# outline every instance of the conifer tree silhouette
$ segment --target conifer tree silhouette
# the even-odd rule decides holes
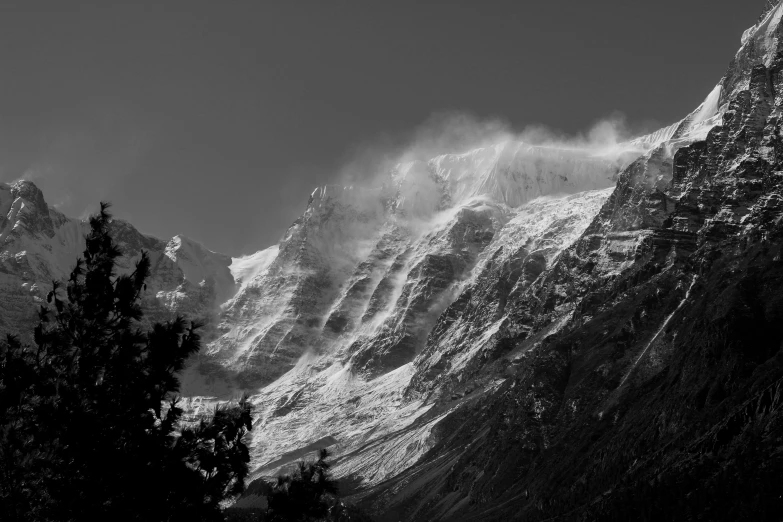
[[[327,461],[329,454],[326,449],[321,449],[317,460],[308,462],[300,461],[292,474],[278,476],[268,500],[268,507],[266,520],[273,522],[332,520],[330,516],[331,509],[338,504],[337,497],[337,483],[331,478],[330,465]]]
[[[41,307],[31,347],[10,336],[0,343],[0,512],[3,520],[112,520],[175,521],[222,520],[220,503],[241,493],[248,470],[249,452],[242,438],[251,427],[251,407],[245,396],[236,405],[217,408],[213,416],[190,427],[181,427],[182,409],[178,406],[179,373],[188,357],[200,349],[199,325],[178,318],[145,332],[138,326],[143,313],[139,302],[150,272],[150,258],[143,252],[132,274],[116,275],[116,262],[121,253],[111,236],[108,204],[102,203],[100,212],[91,218],[83,259],[78,260],[64,288],[56,282],[47,297],[48,305]]]

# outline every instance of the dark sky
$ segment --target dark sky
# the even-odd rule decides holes
[[[181,232],[212,249],[235,255],[271,245],[303,210],[312,188],[336,178],[341,166],[366,144],[399,143],[434,113],[462,110],[480,119],[500,117],[516,129],[539,123],[565,133],[581,132],[614,111],[622,111],[633,125],[669,124],[693,110],[717,83],[738,47],[742,31],[755,23],[767,0],[594,0],[440,1],[236,0],[48,2],[4,0],[0,5],[0,177],[6,181],[25,176],[38,182],[50,203],[77,217],[96,207],[98,199],[112,200],[117,216],[130,219],[142,231],[166,238]]]

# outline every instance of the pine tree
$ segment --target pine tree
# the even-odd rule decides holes
[[[315,461],[300,461],[292,474],[278,476],[267,496],[268,507],[265,516],[261,519],[267,522],[372,522],[372,518],[358,507],[343,502],[338,495],[338,482],[332,478],[331,465],[327,460],[330,455],[326,449],[321,449]]]
[[[330,465],[327,461],[329,455],[327,449],[322,449],[317,460],[308,462],[304,461],[299,462],[293,474],[279,476],[268,499],[267,519],[271,522],[327,520],[332,507],[336,505],[337,483],[331,478]]]
[[[143,252],[133,274],[117,276],[115,270],[120,251],[111,237],[108,204],[102,204],[100,212],[91,218],[83,259],[78,260],[63,291],[57,282],[47,297],[49,305],[41,308],[32,346],[25,346],[12,336],[0,343],[0,510],[3,520],[190,520],[221,520],[220,503],[241,493],[250,455],[242,439],[251,426],[251,407],[245,397],[235,406],[216,409],[214,416],[186,429],[181,427],[182,410],[178,405],[178,375],[189,356],[200,349],[199,326],[179,318],[143,333],[138,324],[143,314],[139,303],[150,271],[150,258]]]

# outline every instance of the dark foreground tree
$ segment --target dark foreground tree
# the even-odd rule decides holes
[[[372,520],[359,510],[342,502],[338,496],[337,482],[333,479],[330,471],[329,454],[325,448],[319,451],[318,459],[314,461],[300,461],[292,474],[279,476],[273,485],[268,497],[268,508],[264,521],[275,522],[312,522],[316,521],[333,522],[363,522]]]
[[[217,409],[213,417],[188,428],[180,428],[182,410],[177,406],[178,374],[188,357],[201,347],[196,325],[188,325],[180,318],[143,333],[138,324],[142,316],[140,300],[150,268],[150,260],[144,252],[131,275],[115,275],[116,260],[121,254],[109,232],[111,217],[103,203],[99,214],[91,218],[83,259],[78,260],[63,291],[57,284],[48,296],[49,306],[41,308],[32,346],[25,346],[12,336],[0,342],[0,511],[2,520],[98,520],[189,521],[222,519],[220,503],[241,493],[250,456],[242,438],[251,427],[250,405],[245,398],[234,406]]]
[[[297,521],[326,520],[331,507],[336,503],[337,485],[330,475],[330,465],[327,461],[328,453],[327,449],[322,449],[317,460],[308,462],[300,461],[295,471],[290,475],[279,476],[268,499],[268,506],[267,519],[274,522]]]

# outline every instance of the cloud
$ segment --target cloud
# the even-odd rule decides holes
[[[509,124],[499,119],[488,119],[482,120],[465,113],[450,112],[435,114],[413,132],[403,153],[400,158],[401,161],[425,161],[440,154],[464,152],[473,149],[512,139],[514,135]]]
[[[460,153],[504,142],[515,141],[533,145],[583,150],[588,153],[603,154],[620,154],[631,139],[656,129],[646,125],[629,125],[624,115],[618,111],[598,120],[583,132],[567,134],[543,125],[529,125],[517,131],[508,123],[500,119],[480,119],[465,113],[449,112],[435,114],[413,131],[403,136],[383,136],[355,147],[339,173],[332,177],[336,183],[342,185],[370,184],[378,185],[388,180],[389,173],[398,165],[416,161],[426,161],[442,154]]]

